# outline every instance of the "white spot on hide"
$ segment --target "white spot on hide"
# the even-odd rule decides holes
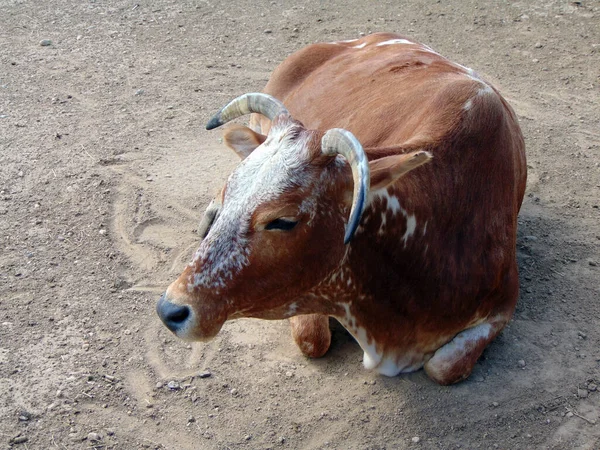
[[[414,234],[416,227],[416,219],[414,215],[408,215],[407,216],[406,211],[402,210],[402,211],[406,218],[406,230],[402,238],[405,248],[407,243],[408,238],[412,236]]]
[[[488,323],[484,323],[461,332],[455,336],[452,340],[437,350],[433,358],[440,361],[453,360],[467,351],[469,344],[475,343],[481,340],[485,340],[489,339],[493,327]]]
[[[364,352],[363,361],[364,367],[369,370],[374,369],[383,375],[388,376],[395,376],[400,373],[409,372],[420,369],[423,365],[423,355],[411,352],[401,356],[397,356],[394,352],[386,353],[380,347],[368,334],[366,329],[359,325],[357,318],[351,312],[349,304],[340,304],[344,309],[346,315],[337,318],[353,336],[359,344]]]
[[[417,223],[415,215],[408,213],[400,204],[399,200],[396,196],[390,195],[387,189],[381,189],[373,193],[370,200],[372,205],[374,199],[377,197],[386,199],[387,205],[387,210],[382,213],[382,223],[378,232],[380,235],[385,233],[384,225],[389,227],[387,228],[393,228],[393,225],[388,225],[387,220],[383,220],[389,210],[394,217],[399,211],[406,220],[406,230],[401,239],[406,247],[409,238],[414,235],[416,229]]]
[[[295,301],[294,303],[290,304],[286,313],[286,317],[290,317],[295,316],[298,308],[298,305]]]
[[[438,52],[435,51],[430,47],[424,44],[420,44],[423,50],[424,50],[430,53],[441,56]]]
[[[397,44],[413,44],[415,43],[405,39],[391,39],[393,40],[384,41],[377,44],[375,45],[378,46],[383,46]]]
[[[473,99],[486,95],[495,93],[494,92],[494,91],[491,87],[481,80],[479,79],[473,78],[474,80],[479,82],[483,87],[480,88],[477,92],[473,98],[467,100],[463,106],[463,111],[468,111],[472,109],[473,105]]]

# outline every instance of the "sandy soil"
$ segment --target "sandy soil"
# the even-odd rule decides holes
[[[600,3],[596,1],[426,1],[400,2],[284,1],[98,0],[0,0],[0,448],[42,449],[237,449],[415,449],[600,449],[600,439],[600,213]],[[469,380],[453,387],[439,387],[422,372],[388,379],[362,369],[359,345],[339,326],[335,327],[332,349],[324,359],[306,360],[290,340],[288,323],[244,320],[228,323],[214,342],[188,345],[173,337],[154,314],[155,300],[191,257],[199,240],[194,232],[206,204],[238,161],[219,144],[219,132],[204,132],[203,125],[213,112],[238,94],[262,89],[273,68],[289,53],[311,42],[356,38],[373,30],[405,33],[479,72],[499,87],[518,112],[527,143],[530,182],[520,221],[518,248],[522,293],[513,322],[486,351]]]

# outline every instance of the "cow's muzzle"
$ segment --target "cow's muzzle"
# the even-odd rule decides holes
[[[191,311],[189,306],[175,304],[166,299],[165,293],[163,294],[158,301],[156,309],[158,315],[168,329],[176,334],[186,328],[191,315]]]

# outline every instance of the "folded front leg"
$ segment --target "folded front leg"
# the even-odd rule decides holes
[[[329,326],[329,317],[322,314],[308,314],[295,316],[290,318],[291,329],[292,335],[296,343],[304,355],[310,357],[315,358],[323,356],[329,348],[331,341],[331,332]]]

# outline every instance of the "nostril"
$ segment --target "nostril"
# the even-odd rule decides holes
[[[166,326],[173,332],[177,332],[187,321],[191,314],[190,306],[175,304],[167,300],[163,294],[157,304],[157,313]]]
[[[168,311],[165,316],[166,320],[173,321],[171,322],[179,323],[183,322],[188,318],[190,314],[189,307],[185,306],[176,306]]]

